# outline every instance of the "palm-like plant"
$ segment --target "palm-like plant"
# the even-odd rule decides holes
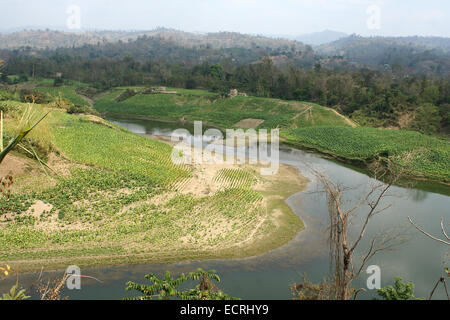
[[[9,152],[15,147],[49,114],[47,113],[41,117],[36,120],[36,113],[32,110],[31,106],[28,106],[23,113],[19,122],[16,132],[13,137],[5,148],[3,146],[3,112],[0,112],[0,164],[4,159]]]
[[[184,300],[229,300],[234,299],[223,293],[213,284],[211,280],[215,280],[216,282],[220,282],[220,279],[214,270],[209,271],[205,271],[199,268],[196,272],[192,272],[187,275],[182,274],[176,278],[172,278],[171,274],[167,271],[162,279],[160,279],[154,274],[149,274],[144,277],[153,283],[151,285],[139,284],[129,281],[127,285],[126,291],[135,290],[140,292],[145,295],[131,299],[136,300],[150,300],[154,299],[165,300],[173,298],[178,298]],[[200,282],[195,288],[182,291],[178,290],[179,285],[189,280],[200,280]]]
[[[17,282],[10,290],[8,293],[3,294],[3,297],[0,298],[0,300],[24,300],[30,298],[30,297],[25,294],[26,290],[24,289],[19,289]]]
[[[19,289],[18,282],[18,280],[15,285],[11,288],[9,292],[4,294],[0,297],[0,300],[24,300],[29,298],[30,297],[25,294],[25,289]],[[0,280],[4,280],[4,278],[9,276],[11,274],[12,270],[10,266],[9,265],[5,265],[5,267],[0,267]]]

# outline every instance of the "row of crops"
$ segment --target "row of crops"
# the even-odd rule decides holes
[[[202,120],[220,127],[229,128],[241,120],[250,118],[265,120],[258,128],[281,128],[281,134],[288,143],[301,147],[308,147],[349,160],[370,161],[378,155],[385,157],[394,157],[401,156],[406,152],[414,151],[416,155],[409,165],[411,175],[446,182],[450,182],[449,147],[448,140],[429,136],[414,132],[399,130],[386,130],[363,127],[352,129],[345,120],[331,110],[311,103],[290,102],[272,99],[253,97],[238,97],[231,99],[214,98],[200,95],[166,95],[162,94],[150,95],[137,95],[120,103],[114,102],[113,97],[117,95],[118,91],[113,91],[110,96],[105,97],[97,102],[95,106],[99,111],[121,113],[148,115],[155,118],[168,119]]]
[[[239,188],[237,187],[246,188],[250,188],[256,180],[256,177],[254,173],[248,170],[240,169],[225,168],[220,170],[214,178],[214,181],[228,188]]]
[[[57,115],[64,122],[64,126],[56,126],[55,133],[55,140],[61,151],[72,159],[81,163],[126,172],[133,175],[143,176],[151,179],[156,184],[166,186],[179,179],[189,176],[189,171],[182,167],[176,165],[172,162],[171,153],[172,148],[168,145],[154,140],[147,139],[119,129],[115,130],[101,125],[94,125],[88,122],[82,121],[77,117],[61,113]]]

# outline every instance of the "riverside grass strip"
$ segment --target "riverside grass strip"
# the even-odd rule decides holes
[[[286,130],[281,132],[281,136],[291,145],[313,148],[321,152],[347,159],[365,162],[370,162],[377,155],[384,157],[389,157],[395,162],[402,164],[401,156],[411,151],[413,155],[408,164],[409,170],[408,174],[420,177],[426,177],[444,182],[450,183],[450,141],[426,135],[411,131],[378,129],[363,127],[355,128],[326,126],[328,127],[311,127]]]

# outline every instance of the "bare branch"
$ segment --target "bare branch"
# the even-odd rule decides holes
[[[436,289],[441,282],[444,283],[444,286],[446,289],[445,278],[441,277],[437,282],[434,287],[431,293],[430,292],[429,300],[431,300],[433,296]],[[447,298],[448,296],[448,291],[447,293]]]
[[[369,205],[371,209],[367,215],[365,221],[357,239],[350,250],[350,252],[353,252],[356,248],[363,237],[367,228],[370,219],[373,215],[375,211],[381,200],[392,185],[393,184],[389,183],[385,187],[380,193],[374,203]]]
[[[446,241],[442,239],[437,238],[425,231],[415,224],[409,216],[408,217],[408,218],[410,222],[416,229],[430,238],[436,241],[443,243],[447,245],[450,245],[450,242]]]
[[[446,281],[444,278],[443,283],[446,294],[448,300],[450,300],[450,298],[448,290],[446,283]]]
[[[447,234],[444,227],[444,220],[445,219],[441,218],[441,229],[443,234],[446,238],[446,239],[450,241],[450,238]]]

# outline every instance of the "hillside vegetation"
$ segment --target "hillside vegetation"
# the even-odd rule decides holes
[[[294,168],[282,167],[279,175],[263,179],[255,166],[227,165],[211,167],[174,165],[171,159],[172,147],[164,143],[135,135],[92,115],[71,115],[62,109],[55,109],[52,105],[36,104],[32,107],[39,113],[52,111],[35,134],[46,137],[45,141],[34,141],[34,145],[46,143],[50,146],[40,157],[46,161],[45,168],[28,158],[25,153],[14,153],[2,163],[2,174],[10,173],[15,177],[10,197],[1,196],[0,237],[0,263],[6,263],[22,271],[63,267],[74,263],[81,266],[100,264],[119,264],[139,262],[165,262],[192,259],[242,257],[264,252],[288,242],[303,226],[302,222],[283,201],[286,197],[301,190],[307,181]],[[25,103],[5,101],[9,108],[5,121],[7,132],[14,129]]]
[[[246,119],[262,119],[256,128],[281,128],[281,138],[291,145],[298,147],[307,147],[346,160],[350,160],[366,165],[378,157],[397,159],[413,151],[415,155],[410,161],[408,172],[411,176],[450,183],[450,142],[444,138],[429,136],[416,132],[404,130],[394,130],[359,127],[352,121],[330,109],[311,103],[252,97],[236,97],[232,99],[210,96],[200,91],[191,92],[184,90],[177,95],[161,94],[146,95],[138,94],[122,102],[116,102],[115,99],[122,89],[112,91],[97,101],[94,107],[101,112],[145,116],[157,119],[194,121],[202,120],[211,125],[226,128],[236,127],[239,122]]]
[[[352,35],[347,37],[328,43],[322,45],[316,48],[317,52],[331,56],[340,56],[350,63],[357,64],[362,67],[367,66],[374,67],[378,69],[403,68],[420,72],[427,73],[443,74],[448,73],[450,66],[450,61],[449,57],[450,49],[450,39],[442,37],[367,37]]]
[[[157,119],[194,121],[201,120],[212,125],[227,128],[235,127],[238,122],[247,119],[258,119],[263,120],[256,128],[294,128],[313,125],[348,125],[345,118],[338,115],[332,110],[312,103],[253,97],[238,96],[231,99],[222,97],[219,95],[200,90],[186,90],[174,89],[178,94],[138,94],[118,103],[116,99],[126,88],[113,89],[95,102],[95,108],[98,112],[146,116]],[[141,88],[135,88],[137,92]],[[168,91],[173,90],[168,87]]]
[[[144,39],[153,38],[165,41],[185,47],[189,47],[208,46],[215,49],[226,48],[235,48],[237,47],[249,49],[257,47],[266,49],[279,48],[283,46],[293,46],[298,49],[303,49],[307,47],[300,42],[280,38],[276,39],[270,37],[260,36],[254,36],[232,32],[221,32],[201,34],[191,33],[173,29],[163,28],[158,28],[154,30],[129,32],[125,31],[94,31],[81,33],[55,31],[49,30],[25,30],[8,34],[0,34],[0,49],[16,49],[26,47],[30,47],[38,49],[48,49],[80,47],[86,45],[111,44],[119,42],[127,42],[139,39]]]
[[[149,89],[145,87],[118,87],[93,96],[96,110],[105,114],[131,117],[155,119],[177,122],[190,122],[202,120],[205,126],[212,126],[224,129],[231,128],[280,129],[282,140],[293,146],[311,149],[365,166],[378,157],[397,159],[412,152],[415,154],[409,165],[408,174],[412,177],[428,179],[445,183],[450,183],[449,142],[445,137],[432,136],[406,130],[392,130],[363,127],[332,109],[312,103],[248,96],[240,96],[228,98],[218,94],[199,89],[193,90],[174,88],[167,88],[165,93],[143,94]],[[57,96],[61,95],[71,101],[87,104],[86,98],[76,93],[78,84],[49,89],[42,80],[35,89]]]

